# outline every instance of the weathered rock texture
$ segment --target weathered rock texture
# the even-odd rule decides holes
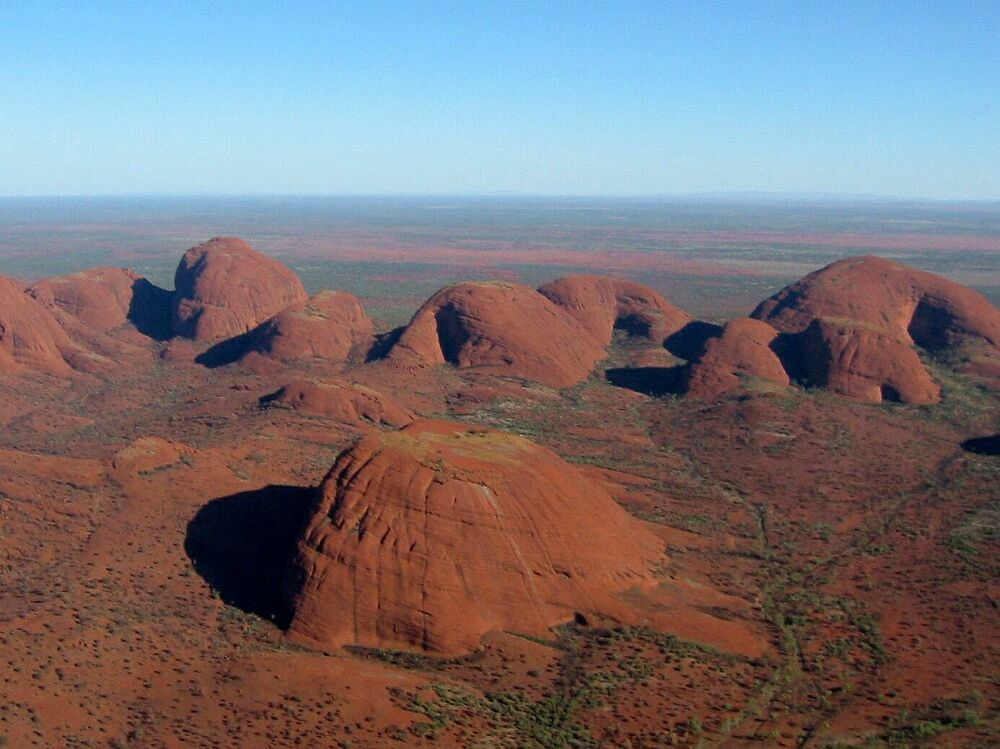
[[[928,372],[908,339],[890,332],[866,327],[854,321],[815,319],[801,334],[797,342],[803,381],[812,386],[821,387],[854,399],[877,403],[885,400],[921,404],[935,403],[940,399],[940,389]]]
[[[572,385],[584,379],[606,354],[603,346],[567,312],[533,289],[523,285],[501,282],[469,282],[447,287],[436,294],[419,309],[390,352],[390,358],[416,360],[432,364],[450,363],[456,367],[524,378],[557,387]]]
[[[669,336],[682,328],[691,321],[690,315],[671,304],[653,290],[634,282],[596,275],[573,275],[558,279],[539,287],[539,292],[570,314],[599,342],[606,345],[610,342],[614,328],[622,329],[632,335],[641,336],[660,344]]]
[[[874,402],[889,398],[914,403],[936,402],[940,392],[913,349],[914,345],[930,350],[970,348],[995,357],[1000,339],[1000,312],[976,292],[944,278],[877,257],[854,257],[836,262],[801,279],[760,304],[752,315],[789,335],[779,348],[787,370],[803,373],[809,384],[821,385],[846,396]]]
[[[655,584],[649,566],[661,559],[662,543],[616,504],[606,492],[549,451],[517,436],[454,423],[421,421],[398,432],[376,432],[340,455],[321,487],[292,564],[288,586],[292,609],[290,631],[294,636],[329,648],[347,644],[416,648],[443,653],[460,653],[476,648],[483,633],[496,629],[538,634],[578,613],[615,609],[615,592]]]
[[[73,372],[68,360],[78,351],[50,311],[32,296],[24,292],[19,284],[5,276],[0,276],[0,373],[15,374],[25,371],[33,371],[65,377]]]
[[[361,360],[374,341],[374,327],[355,295],[341,291],[322,291],[306,301],[295,304],[283,310],[263,323],[251,333],[247,340],[245,354],[251,351],[285,362],[319,359],[330,362],[344,362]]]
[[[44,278],[29,287],[28,293],[49,309],[57,313],[64,313],[97,330],[108,330],[124,325],[127,321],[132,304],[133,288],[141,277],[133,271],[119,268],[99,267],[63,276]]]
[[[719,337],[709,339],[701,356],[687,368],[686,389],[689,394],[699,398],[711,399],[738,388],[743,384],[745,378],[754,378],[785,387],[791,382],[780,360],[771,347],[778,335],[778,331],[766,323],[748,318],[740,318],[728,322]]]
[[[384,426],[401,427],[415,420],[414,414],[391,398],[377,391],[359,384],[336,380],[319,383],[305,380],[296,380],[284,386],[274,393],[261,399],[262,405],[276,404],[286,406],[293,409],[325,416],[357,426],[376,424]]]
[[[230,237],[213,239],[190,249],[183,256],[175,274],[175,294],[173,312],[173,330],[179,335],[201,341],[219,340],[245,333],[290,305],[306,301],[307,295],[298,277],[283,264],[254,250],[243,240]]]

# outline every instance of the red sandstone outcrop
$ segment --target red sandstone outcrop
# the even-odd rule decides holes
[[[173,329],[179,335],[201,341],[217,340],[243,334],[287,307],[307,300],[307,295],[298,277],[283,264],[252,249],[249,244],[239,238],[225,237],[213,239],[190,249],[183,256],[175,274],[175,294],[173,312]]]
[[[430,364],[451,364],[459,368],[519,377],[558,387],[572,385],[587,377],[596,363],[607,356],[603,346],[567,312],[533,289],[522,285],[503,282],[468,282],[447,287],[436,294],[419,309],[389,353],[390,358],[404,361],[413,359]]]
[[[613,330],[618,327],[633,335],[641,336],[660,344],[669,336],[682,328],[691,321],[690,315],[671,304],[653,290],[635,282],[596,275],[572,275],[555,280],[539,287],[538,291],[571,315],[599,342],[606,346],[611,340]]]
[[[105,331],[124,325],[128,318],[133,296],[133,286],[142,278],[130,269],[99,267],[63,276],[44,278],[27,289],[30,295],[56,314],[67,314],[96,330]]]
[[[414,413],[399,404],[391,398],[377,391],[359,384],[336,380],[319,383],[302,380],[296,380],[284,386],[274,393],[261,399],[262,405],[277,404],[306,412],[330,417],[343,422],[359,426],[374,424],[383,426],[402,427],[415,420]]]
[[[952,346],[970,338],[980,338],[995,347],[1000,345],[1000,311],[979,293],[940,276],[877,257],[866,256],[842,259],[808,275],[761,303],[750,316],[766,321],[781,331],[791,333],[804,331],[816,318],[853,320],[868,326],[904,336],[926,349]]]
[[[66,358],[78,353],[76,348],[50,311],[32,296],[24,292],[19,284],[5,276],[0,276],[0,373],[16,374],[26,370],[61,376],[69,375],[73,372]]]
[[[889,398],[917,404],[938,401],[940,391],[914,350],[914,345],[931,350],[962,348],[988,360],[1000,355],[1000,311],[976,292],[944,278],[878,257],[855,257],[838,261],[801,279],[760,304],[752,315],[787,334],[789,339],[781,348],[786,369],[810,384],[822,386],[852,398],[876,402]]]
[[[266,321],[251,333],[245,349],[285,362],[318,359],[331,362],[344,362],[362,359],[374,340],[374,327],[355,295],[342,291],[322,291],[308,300],[288,307]]]
[[[708,340],[703,354],[689,366],[686,381],[687,392],[696,397],[711,399],[740,387],[744,378],[748,377],[766,381],[781,386],[787,386],[790,382],[788,375],[771,346],[780,333],[765,322],[740,317],[727,323],[720,336]]]
[[[577,613],[615,610],[614,593],[655,584],[649,566],[661,559],[662,542],[617,505],[605,490],[549,451],[517,436],[455,423],[421,421],[398,432],[375,432],[341,455],[322,484],[292,564],[288,586],[292,608],[291,635],[330,648],[352,643],[370,646],[411,647],[442,653],[464,653],[477,647],[482,634],[496,629],[541,635]]]
[[[820,387],[850,398],[877,403],[887,400],[918,404],[934,403],[940,399],[940,389],[927,371],[909,340],[887,331],[866,327],[853,321],[815,319],[796,342],[804,384]]]

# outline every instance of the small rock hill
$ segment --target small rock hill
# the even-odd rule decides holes
[[[139,275],[128,269],[104,267],[98,267],[63,276],[44,278],[28,288],[27,292],[33,297],[56,314],[66,314],[95,329],[105,331],[118,327],[126,323],[132,303],[133,287],[140,279]]]
[[[275,405],[329,417],[356,426],[375,425],[395,427],[402,427],[414,421],[415,414],[384,394],[362,385],[339,380],[326,381],[321,383],[304,380],[296,380],[284,386],[274,393],[261,399],[261,406]]]
[[[889,331],[868,327],[855,321],[816,318],[796,339],[797,366],[802,368],[799,377],[802,381],[854,399],[870,402],[894,401],[916,404],[930,404],[940,400],[940,389],[926,369],[909,339]]]
[[[318,359],[330,362],[343,362],[363,360],[374,339],[374,327],[355,295],[342,291],[322,291],[306,301],[288,307],[266,321],[248,335],[243,355],[252,351],[262,355],[285,362]]]
[[[558,279],[539,287],[538,291],[577,320],[592,337],[605,346],[611,341],[613,329],[623,329],[631,335],[644,337],[658,344],[691,322],[691,316],[671,304],[653,290],[634,282],[596,275],[573,275]]]
[[[175,274],[175,291],[173,309],[173,329],[176,334],[200,341],[218,340],[243,334],[287,307],[307,300],[307,295],[299,278],[283,264],[254,250],[242,239],[221,236],[192,248],[183,255]]]
[[[97,267],[68,275],[41,279],[28,288],[28,293],[52,312],[64,328],[76,333],[107,332],[131,322],[141,334],[161,340],[167,338],[170,332],[170,312],[171,292],[159,288],[128,268]]]
[[[0,275],[0,374],[17,374],[27,370],[65,377],[73,373],[69,361],[79,352],[51,312],[41,303],[23,290],[19,283]]]
[[[787,386],[791,382],[780,360],[771,347],[780,333],[765,322],[741,317],[727,323],[719,336],[707,340],[703,353],[687,367],[686,390],[692,396],[710,400],[742,386],[745,378],[754,378],[780,386]]]
[[[549,451],[520,437],[456,423],[419,421],[398,432],[376,432],[341,454],[320,487],[290,569],[287,586],[292,612],[289,630],[294,637],[330,648],[346,644],[414,648],[441,653],[463,653],[476,648],[483,633],[500,629],[544,636],[551,626],[572,618],[575,612],[615,611],[614,593],[655,584],[649,566],[662,559],[662,542],[616,504],[606,492]]]
[[[450,364],[463,369],[474,368],[480,371],[529,379],[556,387],[572,385],[585,378],[606,354],[603,346],[567,312],[531,287],[505,282],[467,282],[447,287],[438,292],[418,310],[389,353],[390,359],[418,361],[431,364]]]

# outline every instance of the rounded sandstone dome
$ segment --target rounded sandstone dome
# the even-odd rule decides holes
[[[128,318],[133,298],[133,288],[141,277],[130,269],[99,267],[63,276],[43,278],[28,288],[28,293],[53,312],[68,314],[96,330],[109,330],[125,324]]]
[[[802,278],[758,305],[751,316],[767,322],[782,332],[795,333],[803,331],[817,318],[850,321],[890,332],[927,348],[951,346],[970,338],[978,338],[995,347],[1000,345],[1000,311],[979,293],[943,277],[872,255],[839,260]]]
[[[374,327],[355,295],[341,291],[322,291],[309,299],[286,308],[253,330],[244,353],[253,351],[267,357],[287,362],[312,359],[318,359],[331,362],[344,362],[362,359],[374,340]]]
[[[438,292],[419,309],[390,352],[390,358],[412,358],[430,364],[451,364],[459,368],[524,378],[556,387],[568,386],[583,380],[606,354],[603,347],[570,315],[534,289],[523,285],[503,282],[466,282],[447,287]]]
[[[503,630],[544,635],[551,626],[572,618],[575,612],[618,611],[614,593],[655,584],[650,568],[662,559],[662,543],[637,520],[628,515],[603,489],[548,450],[514,435],[451,422],[419,421],[397,432],[374,433],[340,455],[321,487],[298,546],[288,579],[292,635],[329,648],[348,644],[418,648],[447,654],[475,650],[486,631]]]
[[[703,352],[690,366],[687,371],[686,391],[694,397],[710,399],[740,387],[745,379],[752,378],[779,386],[787,386],[791,382],[777,354],[770,348],[780,333],[766,323],[748,318],[739,318],[726,323],[720,336],[708,339]]]
[[[415,419],[413,412],[398,403],[394,399],[375,390],[359,384],[338,380],[315,382],[304,380],[295,380],[285,385],[275,392],[261,399],[261,406],[275,405],[331,418],[355,426],[374,425],[396,427],[405,426]]]
[[[67,358],[72,356],[76,348],[50,311],[32,296],[22,290],[21,286],[11,279],[0,275],[0,374],[15,374],[27,370],[62,376],[72,374]]]
[[[611,340],[613,329],[620,328],[632,335],[645,337],[658,344],[690,322],[692,318],[687,313],[671,304],[655,291],[635,282],[603,276],[581,274],[563,277],[539,287],[539,292],[570,314],[599,342],[606,346]]]
[[[183,255],[175,274],[175,292],[173,312],[173,327],[176,334],[197,340],[217,340],[245,333],[290,305],[305,301],[307,297],[304,287],[295,273],[278,261],[256,251],[240,238],[220,237],[191,248]]]

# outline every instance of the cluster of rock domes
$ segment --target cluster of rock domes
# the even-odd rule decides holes
[[[238,238],[215,238],[186,251],[175,273],[175,291],[162,290],[128,269],[96,268],[69,275],[43,279],[25,289],[9,278],[0,277],[0,371],[9,374],[29,370],[66,377],[76,371],[98,371],[109,350],[121,353],[104,335],[131,323],[138,333],[160,340],[175,336],[206,344],[233,339],[234,360],[253,354],[280,360],[316,359],[343,362],[363,356],[373,341],[374,328],[356,297],[345,292],[323,291],[310,299],[296,274],[279,262],[260,253]]]
[[[780,388],[802,383],[865,401],[934,402],[941,394],[918,351],[956,350],[980,372],[1000,374],[1000,312],[981,295],[932,274],[873,257],[849,258],[812,273],[760,304],[750,317],[730,321],[721,327],[699,322],[645,286],[613,278],[577,274],[534,288],[507,282],[467,282],[444,288],[423,304],[404,328],[377,342],[374,326],[356,297],[341,291],[323,291],[310,298],[294,272],[234,238],[217,238],[188,250],[177,269],[174,292],[159,289],[129,270],[99,268],[23,286],[0,276],[0,373],[42,372],[60,377],[82,372],[99,374],[144,336],[160,340],[179,335],[201,344],[206,363],[305,362],[343,366],[381,357],[384,366],[416,369],[450,366],[471,375],[514,377],[560,388],[581,382],[605,359],[616,328],[664,355],[667,349],[687,360],[676,365],[684,392],[711,399],[754,382]],[[511,434],[450,422],[420,420],[414,411],[385,394],[337,376],[319,382],[298,378],[261,400],[261,404],[298,410],[369,428],[362,440],[341,454],[316,493],[285,578],[292,635],[325,648],[349,644],[418,648],[443,653],[467,652],[491,629],[538,634],[578,613],[618,617],[624,591],[654,587],[664,558],[664,543],[641,522],[627,514],[602,488],[545,448]]]
[[[64,377],[76,371],[99,373],[123,353],[122,344],[106,335],[131,321],[139,332],[159,338],[178,336],[215,345],[202,360],[221,364],[260,357],[283,362],[358,363],[374,355],[375,328],[356,297],[344,291],[323,291],[310,298],[295,273],[236,238],[216,238],[186,251],[177,269],[174,292],[159,289],[129,270],[101,268],[40,281],[26,288],[0,277],[0,372],[32,370]],[[943,278],[874,256],[843,259],[807,276],[761,303],[749,318],[732,320],[685,355],[680,380],[684,391],[702,398],[716,397],[752,379],[781,387],[794,383],[827,389],[851,398],[874,402],[888,399],[920,404],[938,401],[941,390],[922,362],[919,351],[960,350],[970,370],[1000,375],[1000,312],[978,293]],[[508,282],[467,282],[446,287],[429,299],[379,354],[401,366],[449,365],[468,372],[516,377],[562,388],[582,381],[604,359],[615,328],[648,341],[655,348],[697,326],[706,327],[650,289],[631,281],[577,274],[535,288]]]

